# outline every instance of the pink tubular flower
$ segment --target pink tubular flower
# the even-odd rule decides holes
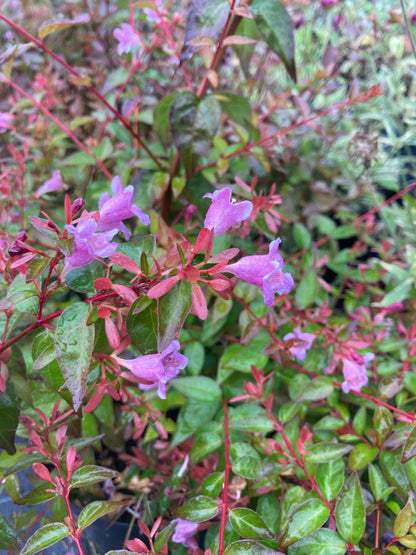
[[[298,328],[294,328],[293,333],[289,333],[284,336],[282,340],[286,341],[290,339],[301,340],[298,342],[296,341],[294,345],[289,348],[289,352],[299,361],[303,361],[306,356],[306,351],[310,349],[315,338],[313,334],[305,332],[301,332]]]
[[[352,390],[356,391],[360,391],[362,387],[368,385],[368,379],[366,373],[366,365],[375,358],[373,353],[367,353],[363,356],[354,350],[350,350],[342,356],[344,381],[342,385],[342,389],[345,394]]]
[[[103,233],[96,233],[97,227],[96,221],[92,218],[86,218],[76,226],[70,225],[64,226],[74,237],[74,246],[72,254],[65,257],[65,273],[76,267],[80,267],[88,264],[93,261],[96,257],[106,258],[117,249],[118,243],[110,242],[117,232],[117,228]]]
[[[278,251],[281,240],[278,238],[269,245],[269,255],[256,255],[243,257],[236,263],[225,266],[222,271],[231,273],[243,280],[259,287],[263,292],[265,306],[271,306],[274,304],[274,297],[275,293],[282,294],[287,294],[294,288],[294,282],[290,273],[282,273],[284,266],[283,260]]]
[[[198,523],[192,522],[179,518],[174,521],[176,524],[175,531],[172,537],[172,541],[186,546],[191,549],[197,549],[198,546],[196,541],[193,537],[197,531]]]
[[[112,181],[111,185],[111,189],[114,194],[112,196],[107,192],[102,195],[99,202],[99,210],[100,216],[97,227],[97,231],[108,231],[116,229],[124,234],[127,241],[131,234],[122,221],[136,215],[144,225],[149,225],[151,219],[145,214],[134,204],[132,204],[134,189],[132,185],[127,186],[124,190],[120,177],[116,176]]]
[[[0,133],[4,132],[8,129],[14,129],[14,126],[13,121],[15,117],[14,115],[6,112],[0,112]]]
[[[62,190],[66,190],[67,186],[62,182],[61,176],[59,170],[55,170],[52,175],[52,177],[45,182],[35,193],[36,198],[43,194],[56,191]]]
[[[114,29],[113,35],[119,42],[117,49],[118,56],[121,56],[124,52],[129,53],[133,47],[141,45],[140,39],[131,25],[126,23],[121,23],[121,29],[119,28]]]
[[[206,214],[204,226],[209,229],[214,228],[215,237],[221,235],[232,227],[238,227],[242,221],[249,217],[253,208],[252,202],[248,201],[243,201],[239,203],[231,203],[231,196],[232,192],[230,187],[225,187],[224,189],[218,190],[213,193],[206,193],[203,198],[207,197],[212,199],[212,203]]]
[[[179,371],[185,368],[188,362],[188,358],[177,352],[180,347],[178,340],[173,340],[167,348],[161,353],[144,355],[134,359],[126,360],[118,357],[114,357],[120,365],[129,369],[135,376],[148,382],[147,384],[139,384],[140,389],[146,390],[158,387],[158,394],[161,399],[166,399],[166,383],[178,375]]]

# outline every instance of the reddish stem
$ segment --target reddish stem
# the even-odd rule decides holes
[[[0,18],[13,28],[18,32],[23,35],[52,57],[70,73],[80,80],[84,77],[77,72],[74,68],[65,62],[62,58],[47,47],[42,41],[37,39],[13,21],[8,18],[0,12]],[[142,148],[146,151],[149,156],[155,163],[161,171],[163,171],[163,167],[157,158],[142,141],[138,134],[134,131],[130,125],[116,109],[112,106],[109,103],[101,93],[91,84],[87,84],[86,87],[106,106],[139,143]]]
[[[9,347],[37,328],[58,317],[65,311],[61,310],[40,320],[30,325],[17,335],[11,339],[6,343],[0,346],[0,353],[4,351]]]
[[[223,499],[221,510],[221,519],[219,535],[219,546],[218,555],[223,555],[224,545],[225,530],[227,519],[227,514],[228,508],[227,504],[229,480],[231,466],[230,463],[230,454],[229,431],[228,409],[227,402],[224,398],[223,400],[224,422],[224,432],[225,454],[225,469],[224,476]]]

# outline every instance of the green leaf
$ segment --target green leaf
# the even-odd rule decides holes
[[[306,308],[312,304],[315,300],[316,296],[318,292],[318,279],[316,274],[311,270],[303,276],[299,284],[296,289],[295,297],[297,306],[302,309]]]
[[[392,429],[394,421],[391,413],[388,409],[382,406],[377,405],[374,415],[374,431],[376,435],[378,448],[381,447],[389,435]]]
[[[231,119],[244,128],[250,131],[251,135],[258,135],[258,131],[252,126],[252,111],[251,106],[247,99],[241,96],[226,92],[221,91],[213,95],[219,102],[221,107],[222,112],[226,114]]]
[[[91,263],[81,267],[72,269],[66,276],[65,281],[70,288],[76,291],[84,293],[95,292],[94,280],[105,276],[105,269],[103,264],[96,260]]]
[[[296,402],[307,401],[311,401],[323,399],[327,398],[333,391],[334,387],[331,377],[320,376],[311,380],[302,390],[296,398]]]
[[[372,491],[374,495],[375,501],[379,501],[386,495],[385,492],[388,488],[388,484],[384,477],[378,468],[372,464],[370,464],[368,470],[369,475],[369,479]],[[395,489],[393,487],[392,491]]]
[[[197,463],[201,461],[208,455],[216,451],[221,447],[222,443],[222,438],[217,434],[213,432],[200,432],[195,438],[193,442],[192,447],[189,453],[190,458],[193,463]]]
[[[328,507],[319,499],[310,499],[297,506],[295,510],[290,517],[288,526],[280,546],[286,547],[303,538],[313,533],[325,523],[329,516],[330,512]]]
[[[71,20],[69,19],[58,19],[54,21],[51,21],[42,25],[39,30],[38,35],[41,40],[50,34],[76,25],[87,24],[90,20],[84,16],[78,16],[80,17]]]
[[[341,457],[347,453],[352,450],[352,446],[348,445],[337,444],[328,442],[323,442],[312,445],[308,450],[310,453],[305,455],[306,462],[321,463],[337,459]]]
[[[257,432],[261,432],[266,433],[272,431],[274,428],[273,424],[270,420],[266,411],[258,405],[251,404],[249,405],[242,405],[230,410],[229,424],[230,428],[242,431]]]
[[[210,497],[214,499],[218,497],[222,490],[224,483],[224,472],[216,472],[207,476],[202,485],[201,493],[206,496]]]
[[[16,449],[14,443],[16,430],[18,425],[19,409],[19,400],[15,390],[15,388],[11,380],[8,380],[6,384],[6,389],[0,396],[0,449],[4,449],[10,456],[16,453]]]
[[[214,401],[220,401],[222,396],[220,387],[218,385],[213,379],[203,376],[191,376],[193,377],[175,378],[171,383],[177,390],[185,396],[195,400],[207,402]]]
[[[204,347],[201,342],[196,341],[192,341],[186,344],[183,353],[188,359],[187,372],[193,375],[197,375],[201,372],[204,362],[205,355],[205,351]]]
[[[66,525],[58,522],[47,524],[36,531],[29,539],[20,553],[20,555],[33,555],[46,548],[69,536],[70,532]]]
[[[316,470],[316,481],[319,488],[326,500],[331,501],[339,494],[344,482],[344,462],[341,458],[319,464]]]
[[[188,399],[180,411],[173,439],[171,444],[171,448],[177,446],[190,436],[194,434],[197,430],[212,419],[215,415],[220,405],[218,402],[204,402]]]
[[[262,36],[272,50],[279,56],[292,79],[296,82],[295,51],[293,24],[291,18],[283,5],[278,0],[253,0],[249,7],[256,25]]]
[[[348,462],[348,469],[350,472],[362,469],[370,463],[377,455],[379,451],[377,447],[372,447],[364,443],[358,443],[354,448],[349,455]]]
[[[409,435],[404,445],[402,453],[401,462],[403,464],[407,462],[411,459],[416,456],[416,425]]]
[[[412,505],[414,503],[414,499],[413,494],[410,494],[409,499],[406,504],[397,516],[394,522],[393,532],[395,537],[401,538],[403,536],[408,532],[413,522]]]
[[[245,508],[237,508],[230,511],[229,516],[230,522],[235,531],[241,536],[248,539],[272,538],[273,535],[266,525],[261,517],[253,510]]]
[[[74,409],[76,412],[80,407],[86,391],[89,366],[94,342],[94,326],[87,326],[87,321],[89,316],[90,308],[87,304],[81,302],[77,302],[66,308],[61,315],[58,322],[55,335],[55,346],[58,362],[64,376],[66,385],[72,396]]]
[[[290,554],[293,555],[303,555],[307,554],[310,555],[344,555],[347,550],[346,542],[334,531],[329,529],[323,528],[325,529],[318,530],[308,537],[301,540],[291,545]]]
[[[77,525],[79,529],[84,529],[91,525],[95,521],[102,517],[102,516],[115,510],[121,507],[126,504],[126,502],[108,501],[95,501],[91,503],[84,507],[79,515]]]
[[[312,240],[311,234],[307,228],[303,224],[299,223],[295,223],[293,227],[293,235],[294,239],[298,246],[302,249],[310,247]]]
[[[144,296],[138,298],[133,304],[130,309],[127,318],[127,330],[133,343],[140,351],[143,355],[150,354],[158,353],[158,333],[157,310],[157,302]]]
[[[232,467],[234,473],[245,478],[250,479],[256,480],[261,478],[272,472],[275,467],[274,463],[262,461],[257,458],[246,455],[245,456],[239,457],[234,463]]]
[[[8,550],[18,545],[18,538],[14,530],[10,524],[8,519],[4,515],[0,513],[0,549]]]
[[[249,374],[251,374],[251,365],[261,368],[264,367],[268,360],[268,356],[261,354],[264,347],[266,347],[268,340],[263,340],[262,336],[256,338],[247,345],[242,345],[235,343],[228,346],[221,357],[218,368],[219,373],[224,370],[228,371],[233,370]]]
[[[20,312],[30,314],[35,314],[38,312],[39,304],[39,290],[33,282],[26,283],[25,276],[18,274],[10,285],[7,292],[7,300]]]
[[[277,496],[272,492],[268,492],[270,493],[263,494],[258,498],[257,507],[256,506],[257,513],[261,516],[268,527],[272,531],[274,535],[277,535],[279,518],[280,512],[280,502]]]
[[[230,544],[226,547],[224,551],[224,555],[284,555],[283,553],[270,548],[254,541],[248,540],[240,540]]]
[[[404,466],[400,464],[398,459],[395,454],[388,451],[382,451],[380,455],[380,463],[384,474],[392,486],[394,486],[398,495],[403,499],[407,499],[408,493],[411,489],[411,485]]]
[[[74,471],[70,484],[70,487],[73,488],[79,487],[95,483],[119,476],[118,472],[109,468],[93,465],[85,465]]]
[[[35,255],[35,257],[28,262],[27,265],[26,277],[27,283],[39,277],[45,269],[50,263],[50,258],[40,255]]]
[[[16,505],[30,505],[39,504],[51,499],[52,499],[58,495],[55,491],[45,491],[48,490],[53,490],[53,486],[47,482],[45,482],[20,498],[14,501]]]
[[[191,283],[181,280],[169,291],[158,300],[158,312],[159,350],[160,352],[167,348],[173,340],[177,338],[181,330],[192,305]]]
[[[174,98],[169,111],[169,121],[174,143],[180,154],[188,179],[192,178],[198,163],[199,157],[207,154],[213,137],[217,130],[220,122],[221,110],[219,103],[212,97],[206,97],[201,100],[193,93],[187,91],[180,93]]]
[[[95,148],[94,153],[97,159],[101,161],[103,161],[108,158],[113,151],[113,146],[109,138],[104,136]]]
[[[342,538],[347,542],[351,544],[358,543],[361,539],[365,529],[366,520],[364,503],[358,475],[353,473],[345,485],[341,495],[337,503],[335,512],[337,529]]]
[[[217,504],[214,500],[206,496],[200,495],[189,500],[181,507],[174,511],[175,516],[193,522],[204,522],[214,517],[218,512],[219,508]]]
[[[154,549],[156,553],[160,553],[162,549],[175,529],[177,524],[176,521],[172,521],[174,522],[169,523],[166,527],[159,532],[154,540]],[[132,554],[129,551],[130,555]]]
[[[175,97],[177,96],[178,92],[174,92],[163,99],[156,107],[154,111],[154,130],[157,134],[163,146],[166,148],[168,144],[169,134],[169,113],[170,107]]]

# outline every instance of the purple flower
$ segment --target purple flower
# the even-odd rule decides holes
[[[206,214],[204,227],[215,230],[215,236],[221,235],[232,227],[238,227],[242,221],[250,216],[253,206],[252,202],[248,201],[243,201],[239,203],[231,203],[231,194],[232,192],[230,187],[225,187],[224,189],[218,190],[213,193],[206,193],[203,198],[208,197],[212,199],[212,203]]]
[[[86,218],[79,223],[76,227],[72,225],[66,225],[65,227],[74,237],[74,244],[72,254],[65,257],[65,273],[74,268],[86,265],[93,261],[96,257],[106,258],[117,249],[118,243],[110,242],[117,232],[117,228],[103,233],[96,233],[97,227],[96,221],[92,218]]]
[[[192,522],[179,518],[174,521],[176,524],[175,531],[172,537],[172,541],[186,546],[191,549],[197,549],[198,546],[196,541],[193,537],[197,531],[198,523]]]
[[[108,231],[116,229],[124,234],[127,241],[131,234],[122,221],[122,220],[137,216],[144,225],[149,225],[151,219],[145,214],[134,204],[132,204],[134,189],[132,185],[127,186],[124,190],[120,177],[117,176],[112,179],[111,189],[114,194],[112,196],[107,192],[102,195],[99,202],[99,206],[100,218],[97,227],[97,231]]]
[[[366,373],[366,365],[375,358],[373,353],[367,353],[363,356],[354,350],[350,350],[342,356],[344,381],[342,385],[342,389],[345,394],[352,390],[356,391],[360,391],[362,387],[368,384],[368,379]]]
[[[14,128],[13,121],[15,117],[14,115],[6,112],[0,112],[0,133],[4,132],[8,129],[12,129]]]
[[[148,384],[139,384],[140,389],[146,390],[158,387],[158,394],[160,398],[166,399],[166,385],[168,381],[177,376],[180,370],[184,369],[188,362],[188,358],[177,352],[180,347],[178,340],[173,340],[167,348],[161,353],[144,355],[134,359],[127,360],[115,357],[119,364],[127,368],[137,377],[152,383]]]
[[[281,240],[278,238],[269,245],[269,255],[256,255],[243,257],[238,262],[226,266],[222,271],[229,272],[241,279],[257,286],[262,290],[265,306],[271,306],[274,304],[274,297],[275,293],[282,294],[287,294],[294,288],[294,282],[290,273],[282,273],[284,266],[283,260],[278,251]]]
[[[141,45],[140,39],[131,25],[126,23],[121,23],[121,29],[118,28],[114,29],[113,34],[115,38],[120,42],[117,48],[118,55],[121,56],[124,52],[129,53],[133,47]]]
[[[37,199],[40,195],[51,192],[62,190],[66,190],[67,186],[62,182],[61,176],[59,170],[55,170],[52,175],[52,177],[45,182],[36,192],[35,196]]]
[[[306,356],[306,351],[310,349],[315,338],[313,334],[305,332],[301,332],[298,328],[294,328],[293,333],[287,333],[283,338],[284,341],[291,339],[301,340],[298,344],[297,340],[294,345],[289,348],[289,352],[299,361],[303,361]]]

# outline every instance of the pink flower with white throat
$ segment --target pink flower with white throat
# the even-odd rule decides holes
[[[293,339],[295,340],[293,346],[289,348],[289,352],[299,361],[303,361],[306,356],[306,351],[310,349],[315,338],[313,334],[305,332],[301,332],[301,330],[297,328],[294,328],[293,333],[289,333],[284,336],[282,340],[287,341]]]
[[[117,49],[117,52],[120,57],[124,53],[129,53],[134,47],[142,45],[141,44],[140,38],[131,25],[126,23],[121,23],[121,29],[119,28],[114,29],[113,34],[114,36],[119,42]]]
[[[111,189],[114,194],[112,196],[107,192],[102,195],[99,202],[99,211],[100,217],[97,226],[97,231],[108,231],[116,229],[120,232],[124,233],[125,238],[128,240],[131,234],[123,222],[123,220],[128,219],[136,215],[143,225],[150,225],[150,218],[139,209],[133,202],[134,187],[130,184],[124,189],[120,177],[117,176],[112,179]]]
[[[264,302],[266,306],[273,306],[275,293],[282,294],[287,294],[294,288],[294,282],[290,273],[283,273],[284,264],[283,260],[278,251],[281,240],[279,238],[269,244],[269,254],[265,255],[255,255],[243,257],[236,263],[225,266],[222,270],[224,272],[229,272],[246,282],[256,285],[261,289],[264,297]]]
[[[188,363],[188,358],[177,352],[181,346],[177,340],[173,340],[167,348],[160,353],[154,354],[144,355],[137,358],[128,360],[117,357],[113,358],[122,366],[127,368],[138,378],[146,381],[148,383],[139,383],[139,388],[143,390],[158,388],[158,394],[160,398],[166,399],[166,384],[179,374],[180,370],[184,369]]]
[[[362,387],[368,385],[368,378],[366,374],[366,368],[369,362],[374,359],[374,353],[367,353],[363,356],[354,350],[350,350],[343,353],[341,358],[343,365],[343,369],[344,381],[342,385],[342,389],[345,394],[351,391],[360,391]]]
[[[253,209],[253,205],[251,201],[244,201],[237,203],[231,202],[231,196],[232,192],[230,187],[225,187],[224,189],[218,190],[213,193],[206,193],[203,198],[211,198],[212,203],[206,214],[204,227],[210,229],[214,228],[214,232],[215,236],[222,235],[232,227],[239,227],[242,221],[249,217]]]

